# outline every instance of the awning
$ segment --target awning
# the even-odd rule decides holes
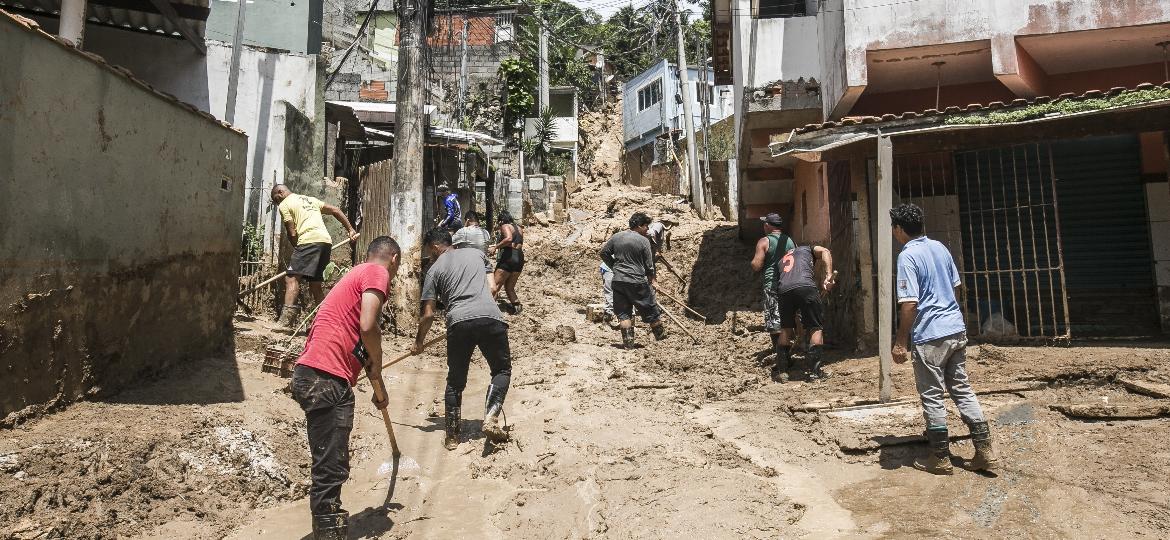
[[[89,0],[87,4],[87,22],[110,27],[188,39],[196,49],[205,55],[204,38],[206,21],[210,13],[209,0]],[[57,18],[61,8],[61,0],[0,0],[0,7],[10,11]]]
[[[326,101],[327,108],[330,105],[345,107],[353,111],[359,121],[366,123],[372,123],[393,124],[395,120],[396,103],[376,102],[332,101]],[[427,105],[424,109],[424,114],[428,115],[432,114],[437,110],[435,106],[431,105]]]
[[[1031,100],[1018,100],[1012,104],[994,103],[987,105],[971,105],[964,109],[953,107],[943,111],[931,110],[918,113],[910,112],[895,116],[846,118],[841,120],[809,125],[793,130],[785,140],[769,144],[769,152],[774,157],[789,156],[808,161],[820,161],[823,152],[881,136],[900,136],[999,128],[1049,123],[1123,113],[1140,113],[1144,110],[1163,109],[1170,107],[1170,81],[1160,86],[1145,83],[1132,89],[1114,88],[1107,92],[1095,90],[1080,95],[1066,94],[1054,99],[1042,97]]]

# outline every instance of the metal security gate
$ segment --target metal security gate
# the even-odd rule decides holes
[[[965,285],[968,325],[972,333],[990,339],[1035,338],[1066,339],[1070,337],[1070,323],[1058,200],[1051,149],[1045,143],[1014,146],[954,153],[954,162],[964,258],[961,271]]]
[[[1058,212],[1051,157],[1046,145],[1030,144],[1009,147],[958,152],[941,152],[895,156],[894,165],[894,205],[905,202],[918,204],[925,212],[924,233],[948,247],[965,284],[960,294],[969,334],[988,340],[1010,341],[1019,338],[1051,340],[1069,338],[1070,330]]]
[[[1135,336],[1153,336],[1161,333],[1145,188],[1141,174],[1140,140],[1134,135],[1124,135],[1055,141],[1051,144],[1057,192],[1060,204],[1060,225],[1069,304],[1069,317],[1072,333],[1076,338]]]

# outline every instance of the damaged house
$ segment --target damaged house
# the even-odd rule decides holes
[[[1170,37],[1170,6],[1164,2],[1030,1],[1011,4],[982,1],[965,3],[961,26],[946,22],[956,15],[941,4],[871,6],[860,0],[809,2],[806,10],[765,18],[766,6],[746,1],[716,6],[716,42],[725,45],[723,76],[745,81],[748,89],[736,98],[744,119],[737,122],[745,229],[762,211],[781,209],[797,242],[830,246],[842,275],[829,308],[840,340],[847,346],[880,344],[887,351],[893,315],[890,287],[897,247],[891,244],[888,209],[899,202],[916,202],[927,212],[927,234],[949,246],[962,273],[969,334],[985,339],[1055,341],[1097,337],[1152,336],[1170,329],[1170,192],[1166,164],[1170,101],[1165,50]],[[737,36],[769,39],[780,52],[780,63],[746,54]],[[775,90],[753,88],[748,75],[778,68]],[[752,18],[726,17],[734,8],[753,13]],[[820,59],[799,65],[797,58]]]

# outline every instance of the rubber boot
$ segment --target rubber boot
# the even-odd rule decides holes
[[[458,447],[460,430],[460,407],[453,407],[446,410],[444,447],[448,450],[454,450]]]
[[[789,377],[787,372],[789,368],[790,353],[787,347],[781,345],[776,351],[776,360],[771,369],[771,376],[772,380],[779,383],[783,383],[788,381]]]
[[[659,324],[655,326],[651,326],[651,330],[655,340],[659,341],[663,340],[667,337],[667,333],[663,324]]]
[[[925,434],[930,448],[927,456],[915,459],[913,463],[914,468],[938,475],[951,475],[953,471],[953,466],[950,459],[951,455],[949,448],[949,438],[948,431],[944,429],[928,429]]]
[[[633,349],[636,344],[634,336],[634,330],[631,326],[631,328],[622,328],[621,331],[624,347],[627,349]]]
[[[281,325],[290,330],[294,330],[298,326],[301,309],[297,306],[293,305],[284,305],[281,314]]]
[[[332,505],[331,513],[323,514],[314,514],[312,522],[314,540],[347,540],[348,536],[348,512],[341,510],[339,505]]]
[[[485,417],[482,429],[485,437],[490,441],[494,443],[504,442],[508,439],[508,435],[499,421],[507,391],[505,388],[500,388],[494,385],[489,385],[486,396],[485,411]]]
[[[812,380],[817,380],[822,379],[825,375],[822,369],[822,353],[823,345],[810,345],[806,355],[806,360],[809,365],[808,379]]]
[[[779,355],[781,348],[779,340],[780,338],[779,334],[770,334],[772,353],[772,355],[765,355],[761,361],[761,366],[766,366],[770,363],[774,364],[779,357]]]
[[[521,314],[523,308],[522,304],[518,301],[511,303],[512,311],[513,315],[517,315]]]
[[[989,426],[987,421],[968,423],[975,454],[972,459],[964,461],[963,467],[972,471],[981,471],[996,474],[999,465],[997,457],[993,448]]]

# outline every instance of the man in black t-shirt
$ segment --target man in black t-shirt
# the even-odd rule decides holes
[[[781,327],[780,346],[771,374],[773,381],[782,382],[788,381],[789,348],[795,327],[795,317],[798,309],[801,314],[801,321],[806,332],[810,332],[810,344],[806,356],[809,367],[809,379],[819,379],[824,375],[821,369],[823,341],[823,308],[821,304],[821,288],[828,292],[834,285],[831,252],[822,246],[799,246],[780,257],[777,263],[775,284],[779,298],[779,310]],[[818,284],[815,267],[817,257],[825,263],[825,279]]]

